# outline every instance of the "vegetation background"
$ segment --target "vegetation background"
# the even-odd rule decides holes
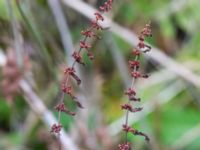
[[[150,144],[146,144],[143,138],[129,135],[129,139],[133,144],[134,150],[150,149],[155,150],[200,150],[200,96],[199,92],[200,82],[200,0],[114,0],[112,12],[105,14],[122,27],[119,31],[114,25],[101,33],[102,40],[90,40],[95,57],[93,63],[84,54],[85,67],[79,67],[79,73],[83,83],[80,88],[75,86],[76,95],[80,98],[85,109],[77,109],[74,104],[66,97],[67,106],[72,110],[77,111],[76,117],[62,115],[62,121],[64,129],[71,143],[83,150],[114,150],[123,139],[124,134],[121,133],[121,125],[124,120],[124,113],[119,106],[128,100],[123,93],[130,82],[130,77],[128,67],[128,60],[131,59],[130,53],[135,42],[130,35],[134,34],[138,35],[148,21],[152,22],[153,39],[147,39],[150,44],[158,48],[162,55],[158,55],[157,49],[153,48],[150,55],[142,58],[143,71],[152,75],[146,80],[138,80],[136,85],[138,93],[142,100],[143,111],[136,114],[130,114],[130,122],[135,128],[148,134],[151,140]],[[53,108],[59,100],[59,89],[64,67],[70,64],[72,51],[77,47],[81,38],[80,32],[89,25],[89,20],[86,16],[91,7],[97,8],[104,0],[84,0],[85,5],[79,5],[79,0],[40,0],[20,0],[18,5],[13,0],[0,0],[0,60],[1,70],[0,75],[2,83],[0,93],[0,150],[56,150],[58,146],[56,138],[50,134],[50,126],[57,114]],[[5,63],[6,54],[21,70],[20,74],[14,66],[10,76],[4,72],[10,69]],[[5,85],[6,80],[12,81]],[[15,88],[9,92],[8,88]]]

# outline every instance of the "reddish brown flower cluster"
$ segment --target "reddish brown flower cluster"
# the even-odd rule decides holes
[[[150,140],[147,135],[143,133],[138,131],[135,129],[127,125],[123,125],[123,131],[131,133],[135,135],[137,135],[144,136],[146,141],[149,141]]]
[[[119,150],[131,150],[131,143],[129,142],[121,144],[118,145]]]
[[[53,124],[52,128],[51,126],[51,131],[49,132],[53,132],[59,134],[60,134],[60,133],[62,126],[63,125],[57,124],[59,125]]]
[[[129,66],[131,70],[131,75],[133,78],[132,83],[130,88],[129,88],[125,91],[125,95],[127,95],[129,100],[128,99],[128,103],[122,105],[121,108],[124,110],[126,110],[126,117],[125,124],[121,127],[123,127],[123,131],[125,132],[126,138],[125,142],[123,144],[119,144],[118,147],[119,150],[131,150],[131,143],[129,142],[128,141],[127,137],[128,133],[132,133],[132,134],[141,136],[145,137],[145,141],[149,141],[149,139],[147,135],[141,132],[140,132],[129,126],[128,125],[129,112],[133,112],[131,113],[137,112],[142,110],[142,108],[133,108],[133,106],[131,104],[132,101],[140,101],[140,98],[136,98],[136,92],[134,89],[134,84],[136,79],[141,78],[147,78],[150,76],[146,75],[145,75],[139,72],[140,65],[139,58],[141,54],[141,52],[145,53],[151,50],[151,47],[148,45],[144,43],[144,41],[146,37],[150,37],[152,36],[150,26],[150,24],[146,24],[145,28],[142,31],[140,36],[138,37],[139,41],[137,48],[133,49],[132,53],[134,57],[134,60],[129,61]]]
[[[105,12],[107,12],[112,9],[112,6],[113,0],[108,0],[104,3],[105,4],[99,7],[100,11]]]
[[[122,109],[127,110],[131,112],[137,112],[142,110],[142,108],[133,108],[132,105],[128,104],[125,104],[121,106]]]
[[[64,112],[70,115],[74,116],[75,114],[75,113],[70,111],[65,107],[64,103],[62,103],[58,104],[55,108],[57,111]]]
[[[86,65],[85,64],[82,58],[82,50],[85,50],[89,59],[92,60],[94,59],[94,55],[92,53],[89,49],[91,48],[91,44],[90,46],[87,42],[88,37],[89,38],[93,38],[100,39],[100,38],[96,33],[97,31],[102,30],[103,30],[103,28],[100,24],[100,22],[104,21],[104,16],[103,18],[102,13],[107,12],[112,8],[111,6],[113,2],[113,0],[107,0],[103,5],[99,7],[99,12],[95,12],[94,15],[95,19],[91,21],[90,26],[90,27],[82,31],[81,30],[81,35],[85,36],[84,37],[83,40],[80,41],[79,44],[80,47],[79,50],[75,50],[72,55],[72,56],[74,59],[74,61],[71,67],[67,67],[64,72],[64,75],[63,80],[61,86],[62,94],[62,98],[60,102],[55,108],[59,113],[58,121],[59,123],[58,125],[54,124],[51,129],[51,132],[59,134],[60,131],[62,127],[60,121],[61,112],[74,116],[75,114],[76,113],[72,112],[66,108],[63,100],[64,98],[63,99],[64,94],[67,94],[76,104],[79,108],[83,108],[82,104],[78,101],[76,96],[74,96],[72,88],[72,86],[70,83],[70,78],[72,78],[76,81],[77,85],[80,85],[81,83],[81,79],[77,76],[75,68],[75,65],[78,63],[82,65]]]

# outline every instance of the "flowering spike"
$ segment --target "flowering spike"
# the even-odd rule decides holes
[[[87,49],[91,48],[92,47],[88,44],[87,43],[87,39],[93,37],[98,39],[102,38],[100,36],[96,34],[96,31],[99,30],[103,30],[103,28],[100,24],[99,26],[99,21],[104,21],[104,17],[103,17],[102,13],[105,12],[109,11],[111,9],[111,5],[113,1],[114,0],[108,0],[99,8],[102,8],[102,10],[103,11],[94,13],[95,18],[96,19],[91,21],[90,27],[85,30],[81,31],[81,35],[85,36],[84,37],[84,40],[80,41],[79,45],[80,47],[78,51],[74,51],[74,52],[72,55],[73,59],[74,57],[74,61],[71,66],[72,67],[67,67],[64,72],[64,76],[61,87],[62,92],[63,96],[65,93],[69,95],[79,108],[83,108],[82,104],[81,104],[73,94],[72,92],[72,88],[70,84],[70,77],[71,77],[76,80],[76,81],[78,85],[82,83],[81,82],[80,78],[76,75],[75,66],[78,63],[84,65],[86,64],[83,62],[81,53],[83,49],[85,50],[90,60],[93,60],[94,58],[93,54]],[[58,112],[59,110],[59,113],[64,112],[70,115],[74,115],[76,114],[72,112],[65,108],[64,103],[64,99],[62,96],[60,104],[59,104],[55,107]],[[59,125],[54,124],[51,131],[57,133],[59,133],[61,129],[62,126],[60,124],[60,114],[58,118],[59,124]]]
[[[141,107],[137,108],[133,108],[131,104],[132,101],[140,101],[140,98],[137,98],[135,97],[136,93],[133,89],[135,81],[138,78],[147,78],[150,76],[148,75],[143,75],[138,71],[139,69],[140,64],[139,60],[138,60],[141,53],[141,52],[145,53],[151,50],[151,48],[150,46],[145,44],[144,41],[145,41],[145,37],[149,37],[152,36],[151,33],[150,25],[148,23],[142,31],[140,36],[138,37],[139,41],[139,42],[136,49],[133,49],[132,53],[135,57],[135,59],[130,61],[129,62],[129,66],[132,70],[131,75],[133,78],[131,86],[128,90],[125,91],[125,95],[127,95],[129,99],[128,98],[128,103],[125,104],[120,107],[124,110],[126,110],[126,117],[125,124],[122,126],[124,131],[126,135],[126,142],[118,145],[118,149],[121,150],[131,150],[130,143],[128,142],[127,135],[129,133],[131,133],[135,135],[144,136],[146,141],[149,141],[149,137],[145,134],[141,132],[140,132],[133,128],[129,126],[128,125],[129,112],[137,112],[142,110],[142,108]]]

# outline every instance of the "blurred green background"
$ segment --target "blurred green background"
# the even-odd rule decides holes
[[[58,141],[50,132],[50,125],[43,115],[37,115],[37,108],[33,109],[30,104],[33,102],[21,86],[14,86],[15,83],[20,84],[19,80],[23,78],[56,118],[58,114],[53,107],[58,103],[60,95],[59,89],[65,66],[71,64],[71,55],[74,49],[78,48],[79,41],[83,38],[79,33],[89,26],[89,20],[76,10],[68,6],[65,0],[20,0],[17,6],[14,0],[0,0],[0,59],[1,71],[0,75],[2,83],[0,92],[0,150],[58,150]],[[129,32],[138,35],[147,22],[151,21],[153,37],[146,39],[150,44],[160,49],[162,53],[176,64],[182,65],[176,70],[181,71],[179,75],[169,70],[171,63],[165,62],[166,66],[149,57],[141,57],[142,66],[141,70],[152,75],[147,79],[139,79],[136,83],[137,96],[141,97],[142,103],[133,104],[139,106],[144,105],[143,111],[130,115],[129,123],[137,129],[149,135],[151,140],[149,144],[144,141],[142,137],[127,135],[133,146],[133,150],[200,150],[200,96],[199,92],[200,66],[200,0],[114,0],[113,9],[106,15]],[[120,126],[123,122],[125,113],[120,106],[127,101],[127,97],[123,94],[125,89],[131,84],[127,60],[134,59],[130,54],[133,47],[126,41],[107,29],[100,33],[102,40],[93,39],[88,41],[91,45],[95,58],[92,63],[83,52],[83,57],[86,67],[78,66],[80,77],[82,81],[81,87],[74,86],[75,93],[85,107],[83,110],[76,107],[69,97],[65,96],[65,103],[69,109],[78,112],[74,118],[63,114],[61,119],[65,132],[80,150],[116,150],[118,144],[125,140]],[[10,53],[15,52],[14,57],[9,57],[21,68],[20,73],[13,72],[11,79],[5,75],[6,67],[4,57]],[[82,0],[89,6],[97,8],[105,1],[102,0]],[[193,76],[187,78],[181,67],[186,68],[197,77],[197,83],[191,82]],[[6,87],[3,83],[6,79],[12,81]],[[6,88],[14,88],[13,92],[9,93]],[[61,18],[60,24],[57,22]]]

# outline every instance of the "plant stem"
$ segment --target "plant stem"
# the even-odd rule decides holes
[[[125,125],[128,126],[129,110],[127,110],[126,113]],[[125,143],[129,142],[128,141],[128,132],[125,132]],[[133,77],[131,85],[131,89],[133,89],[135,81],[135,77],[134,79]],[[135,59],[136,62],[139,58],[139,56],[136,56]],[[133,71],[137,71],[137,67],[134,67]],[[131,102],[128,98],[128,104],[131,104]]]

